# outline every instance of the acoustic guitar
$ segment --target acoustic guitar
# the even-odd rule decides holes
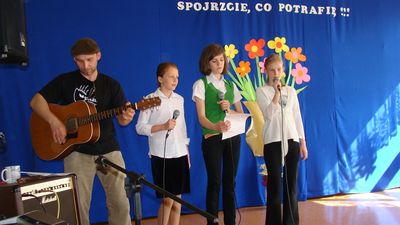
[[[30,120],[30,129],[33,147],[37,156],[44,160],[55,160],[63,158],[73,151],[74,145],[98,141],[100,136],[100,128],[99,121],[102,120],[111,118],[120,114],[129,107],[135,110],[143,110],[158,106],[162,103],[159,97],[153,97],[144,99],[136,103],[112,109],[106,110],[98,113],[94,104],[83,101],[79,101],[66,105],[49,104],[50,110],[65,124],[67,132],[66,141],[64,144],[58,144],[54,142],[50,125],[37,114],[33,111]]]

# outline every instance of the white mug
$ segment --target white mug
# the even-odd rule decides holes
[[[1,179],[6,182],[9,183],[13,183],[17,182],[17,181],[21,176],[20,170],[20,166],[19,165],[16,165],[12,166],[8,166],[3,169],[1,173]]]

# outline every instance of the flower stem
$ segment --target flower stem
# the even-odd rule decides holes
[[[287,75],[288,77],[286,81],[286,85],[288,85],[291,77],[292,77],[291,73],[292,69],[292,61],[290,61],[289,66],[289,70]]]
[[[293,77],[291,84],[291,87],[294,87],[295,78]]]
[[[255,83],[257,88],[258,87],[265,85],[263,84],[263,80],[262,78],[260,69],[259,64],[259,58],[260,57],[256,56],[256,63],[257,73],[258,83],[259,84]]]
[[[227,71],[227,73],[229,76],[240,89],[243,90],[243,84],[242,86],[241,82],[238,81],[233,75],[230,71]]]
[[[247,75],[246,73],[245,78],[244,84],[244,88],[243,92],[244,90],[248,95],[248,96],[247,100],[250,101],[255,101],[255,89],[250,77],[248,73]]]
[[[234,63],[232,58],[229,59],[231,60],[229,60],[233,70],[237,78],[238,79],[233,78],[233,79],[243,91],[243,88],[241,87],[244,87],[243,81],[241,77],[236,71],[236,67],[235,63]],[[235,77],[231,74],[230,73],[231,77]]]

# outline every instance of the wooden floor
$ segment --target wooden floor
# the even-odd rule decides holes
[[[304,201],[299,203],[300,224],[305,225],[393,225],[400,224],[400,189],[393,189],[382,192],[335,196]],[[239,208],[241,216],[240,225],[260,225],[265,224],[265,207]],[[186,225],[193,224],[198,225],[205,224],[205,220],[200,215],[182,215],[180,225]],[[155,219],[142,220],[142,225],[157,225]],[[222,214],[219,217],[222,221],[218,224],[223,225],[223,219]],[[239,224],[239,215],[237,215],[237,224]]]
[[[382,192],[362,194],[343,195],[314,199],[308,200],[303,202],[299,202],[300,224],[303,225],[400,225],[400,188],[383,191]],[[243,208],[239,209],[241,216],[241,221],[238,213],[237,218],[236,225],[261,225],[265,224],[265,207],[252,207],[250,208]],[[199,215],[191,214],[193,215],[182,215],[180,225],[201,225],[206,224],[205,220]],[[141,225],[157,225],[155,217],[151,219],[146,219],[141,221]],[[219,225],[223,225],[223,215],[220,213],[220,221]]]

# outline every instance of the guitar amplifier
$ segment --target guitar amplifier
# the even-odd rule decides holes
[[[80,225],[78,195],[76,185],[76,175],[72,174],[68,174],[70,175],[42,177],[30,177],[15,184],[8,184],[0,186],[0,197],[1,201],[0,208],[0,217],[7,218],[20,215],[29,212],[38,210],[55,218],[61,219],[71,225]]]

